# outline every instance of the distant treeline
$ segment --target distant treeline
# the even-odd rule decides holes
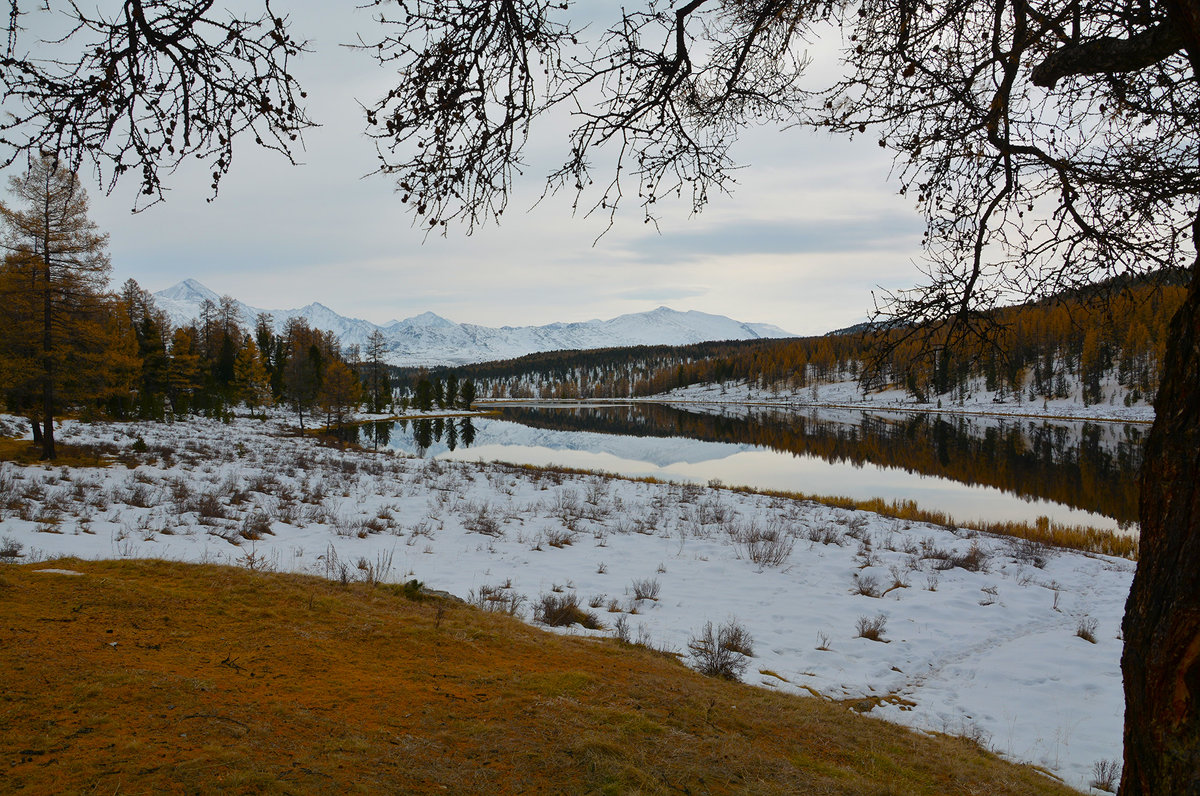
[[[195,321],[175,326],[147,292],[130,278],[118,294],[99,294],[95,312],[109,331],[101,361],[105,364],[91,380],[78,379],[79,388],[62,392],[65,402],[118,419],[180,419],[192,414],[227,418],[236,406],[244,406],[251,412],[282,404],[296,412],[303,427],[306,415],[320,414],[328,425],[341,425],[354,409],[382,412],[407,407],[411,400],[406,390],[395,388],[386,357],[386,341],[382,334],[370,337],[365,351],[356,346],[343,347],[332,331],[311,328],[303,318],[289,318],[279,332],[270,313],[259,314],[253,329],[245,329],[238,320],[238,306],[232,297],[203,301]],[[460,382],[451,374],[450,378],[418,379],[410,404],[419,409],[470,407],[476,396],[472,382]],[[38,412],[37,395],[19,378],[5,384],[5,402],[10,412]],[[19,325],[9,325],[10,335]]]
[[[255,328],[248,331],[238,321],[237,304],[229,297],[202,303],[198,319],[177,327],[155,304],[152,296],[130,278],[117,294],[108,294],[97,306],[116,331],[105,358],[121,363],[121,368],[108,367],[102,386],[98,380],[62,394],[67,403],[119,419],[154,419],[181,418],[194,414],[225,418],[240,404],[253,412],[283,402],[299,413],[302,424],[305,413],[320,411],[337,420],[364,399],[364,385],[372,386],[390,402],[390,386],[371,381],[371,364],[358,361],[357,351],[348,356],[332,332],[310,328],[304,319],[291,318],[277,334],[271,315],[259,315]],[[6,385],[6,403],[11,412],[37,411],[36,401],[27,401],[19,379]],[[386,367],[379,361],[379,379],[386,379]]]

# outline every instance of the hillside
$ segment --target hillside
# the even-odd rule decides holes
[[[455,365],[516,357],[535,352],[571,349],[576,350],[639,345],[683,345],[711,340],[730,340],[791,337],[790,333],[769,324],[743,323],[726,317],[693,311],[679,312],[663,306],[648,312],[623,315],[612,319],[533,326],[495,328],[466,323],[456,323],[429,312],[380,326],[367,321],[343,316],[318,302],[296,309],[263,310],[235,300],[239,324],[253,331],[259,313],[272,314],[276,333],[282,332],[288,318],[304,318],[313,328],[331,331],[344,348],[355,344],[366,350],[368,335],[379,330],[386,337],[386,362],[400,366]],[[187,325],[199,316],[204,301],[219,303],[222,298],[199,282],[189,279],[154,294],[154,302],[178,326]]]
[[[70,559],[0,570],[0,597],[6,605],[0,659],[7,678],[0,751],[7,763],[0,790],[25,793],[174,791],[240,793],[718,793],[937,794],[941,793],[1072,794],[1032,769],[1009,765],[964,739],[925,736],[853,713],[847,706],[704,678],[663,655],[620,642],[555,636],[451,600],[421,597],[405,587],[336,583],[311,577],[162,562],[86,562]]]
[[[859,328],[817,337],[700,343],[676,348],[662,346],[535,354],[512,360],[479,364],[457,369],[460,377],[474,379],[481,396],[500,398],[626,398],[664,395],[702,400],[728,401],[791,398],[810,403],[830,402],[830,386],[841,404],[849,396],[891,391],[908,403],[928,406],[976,404],[1051,404],[1062,401],[1081,406],[1147,407],[1156,393],[1168,322],[1182,300],[1185,289],[1165,278],[1162,282],[1147,281],[1112,288],[1104,296],[1067,294],[1033,304],[999,309],[977,321],[982,336],[948,342],[944,328],[875,327],[874,331]],[[679,392],[698,385],[713,389]]]

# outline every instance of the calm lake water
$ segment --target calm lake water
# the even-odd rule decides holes
[[[945,511],[959,522],[1050,519],[1061,523],[1136,530],[1136,478],[1148,425],[813,408],[797,412],[745,408],[697,410],[650,404],[569,406],[510,406],[496,416],[368,424],[358,429],[359,442],[442,459],[499,461],[518,464],[554,465],[701,483],[716,479],[726,484],[820,495],[913,500],[924,509]]]

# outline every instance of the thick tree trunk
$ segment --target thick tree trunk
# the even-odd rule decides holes
[[[1156,417],[1147,446],[1140,488],[1141,543],[1139,564],[1128,601],[1123,625],[1125,646],[1122,662],[1126,702],[1125,729],[1125,761],[1120,794],[1131,796],[1200,794],[1200,264],[1194,271],[1187,298],[1171,323],[1163,374],[1155,405]]]
[[[1200,258],[1196,259],[1186,300],[1171,322],[1156,404],[1156,417],[1146,448],[1140,487],[1141,534],[1139,563],[1126,608],[1122,665],[1125,692],[1124,763],[1120,793],[1124,796],[1200,795]],[[1194,72],[1200,76],[1200,0],[1162,0],[1172,24],[1178,29]],[[1193,241],[1200,252],[1200,213],[1193,224]]]

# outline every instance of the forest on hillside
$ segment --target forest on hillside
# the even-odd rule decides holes
[[[1169,320],[1183,299],[1185,289],[1177,275],[1162,273],[1153,278],[1104,285],[1103,290],[1060,295],[1044,301],[999,310],[986,317],[986,333],[949,343],[943,332],[906,328],[857,329],[843,334],[773,340],[708,342],[679,347],[653,346],[539,353],[515,359],[455,368],[459,375],[474,380],[482,397],[524,399],[569,399],[646,397],[697,384],[746,385],[783,394],[800,394],[824,384],[859,381],[864,393],[901,388],[919,402],[957,398],[972,389],[985,389],[1001,400],[1032,401],[1076,396],[1085,406],[1118,399],[1129,404],[1152,400],[1157,390]],[[399,371],[400,381],[416,378],[417,371]],[[1105,394],[1105,382],[1119,387]]]

